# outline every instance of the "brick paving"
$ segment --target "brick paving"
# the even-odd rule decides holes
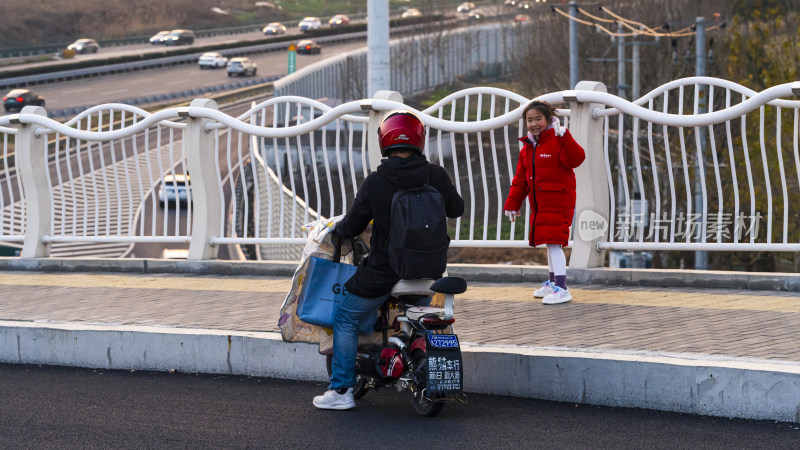
[[[566,348],[607,351],[685,353],[800,362],[800,295],[785,292],[700,289],[593,286],[570,286],[576,301],[564,305],[545,306],[529,297],[534,287],[496,283],[472,283],[469,290],[456,299],[456,330],[462,342],[484,345]],[[0,320],[119,325],[137,325],[241,331],[277,331],[278,312],[290,283],[289,278],[190,276],[182,275],[28,274],[16,272],[0,272]]]

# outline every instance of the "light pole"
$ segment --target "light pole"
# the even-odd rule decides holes
[[[368,0],[367,9],[368,30],[367,75],[367,95],[371,98],[378,90],[390,90],[390,58],[389,35],[389,5],[388,0]]]

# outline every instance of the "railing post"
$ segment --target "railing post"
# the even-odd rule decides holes
[[[218,109],[217,103],[209,99],[195,99],[190,103],[184,139],[187,164],[187,172],[190,178],[192,209],[192,232],[187,260],[199,260],[216,259],[219,247],[211,244],[211,238],[220,231],[223,203],[217,179],[218,175],[215,164],[217,156],[214,152],[214,145],[213,132],[207,131],[206,126],[212,120],[201,118],[191,117],[191,110],[195,108]]]
[[[609,203],[608,180],[603,145],[603,119],[594,117],[594,109],[605,108],[602,104],[570,102],[571,111],[569,125],[570,132],[574,138],[586,151],[586,160],[575,171],[577,183],[577,191],[574,226],[578,229],[573,230],[573,245],[569,264],[569,268],[581,268],[600,267],[604,266],[605,252],[600,250],[597,245],[601,241],[607,239],[610,212]],[[581,81],[576,85],[575,90],[607,92],[606,86],[601,82]]]
[[[26,214],[25,237],[22,250],[20,254],[20,258],[43,258],[50,256],[50,244],[42,240],[51,231],[50,186],[46,175],[48,171],[46,141],[45,137],[36,135],[36,129],[39,125],[21,122],[21,126],[15,142],[17,155],[16,160],[19,175],[22,181],[26,205]],[[21,110],[21,114],[34,114],[47,117],[46,111],[43,107],[35,106],[26,106]]]
[[[368,136],[367,143],[370,171],[375,171],[379,165],[382,158],[377,131],[385,112],[381,111],[370,110],[369,115],[369,120],[367,130]],[[386,100],[394,101],[400,103],[404,102],[401,94],[395,91],[380,90],[373,95],[373,99]]]

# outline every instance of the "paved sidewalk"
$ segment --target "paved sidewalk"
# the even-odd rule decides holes
[[[575,301],[562,305],[546,306],[532,299],[533,284],[489,283],[470,283],[469,290],[456,298],[456,330],[462,342],[485,346],[507,346],[627,352],[655,352],[661,354],[695,354],[724,359],[731,358],[793,362],[800,362],[800,348],[797,343],[800,326],[800,294],[793,292],[683,288],[616,287],[594,285],[570,286]],[[0,320],[46,323],[63,323],[101,325],[131,325],[235,331],[277,331],[278,312],[292,281],[287,277],[208,276],[173,274],[146,275],[139,274],[0,272]]]

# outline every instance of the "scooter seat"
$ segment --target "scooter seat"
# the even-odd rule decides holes
[[[445,312],[444,308],[439,308],[427,306],[414,306],[406,309],[406,317],[411,320],[416,321],[420,320],[423,316],[427,315],[432,314],[439,316],[443,316]]]
[[[429,279],[406,280],[400,279],[393,287],[390,295],[395,297],[412,296],[421,296],[425,297],[435,294],[430,288],[434,281],[435,280]]]

